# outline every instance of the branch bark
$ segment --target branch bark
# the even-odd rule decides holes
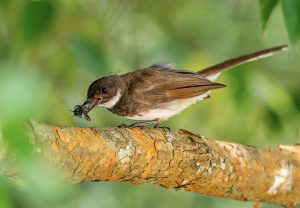
[[[280,146],[272,148],[262,148],[209,139],[196,135],[184,130],[174,133],[170,133],[162,130],[143,128],[82,128],[51,126],[43,124],[33,123],[33,128],[36,138],[36,144],[43,159],[55,166],[69,182],[75,183],[85,181],[102,181],[129,182],[135,184],[157,184],[164,187],[180,189],[207,195],[248,201],[272,203],[287,206],[293,206],[299,203],[300,199],[300,146]]]

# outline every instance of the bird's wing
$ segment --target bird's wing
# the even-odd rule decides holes
[[[132,93],[132,97],[137,97],[142,98],[143,102],[148,103],[153,103],[153,101],[160,103],[167,102],[179,99],[183,99],[190,98],[201,95],[213,89],[224,87],[224,85],[217,83],[212,82],[201,75],[192,72],[181,70],[170,69],[155,67],[157,68],[149,68],[136,71],[136,75],[134,81],[129,85],[128,93]]]

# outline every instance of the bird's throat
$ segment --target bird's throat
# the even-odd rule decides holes
[[[121,91],[121,89],[117,89],[117,92],[115,96],[114,96],[106,102],[99,104],[98,105],[102,107],[104,107],[108,109],[110,109],[114,107],[119,101],[122,96]]]

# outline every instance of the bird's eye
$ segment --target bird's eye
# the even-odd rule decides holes
[[[102,87],[101,90],[101,92],[105,94],[109,92],[109,89],[106,87]]]

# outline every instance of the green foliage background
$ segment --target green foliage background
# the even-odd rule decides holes
[[[217,0],[195,1],[167,0],[163,1],[97,0],[60,0],[38,1],[0,0],[0,111],[1,145],[7,144],[11,153],[16,153],[22,180],[12,180],[0,176],[0,207],[83,207],[87,208],[104,207],[252,207],[250,203],[207,197],[182,191],[166,190],[154,185],[136,186],[125,184],[97,183],[65,184],[55,177],[30,154],[32,150],[28,140],[26,120],[32,119],[52,124],[72,126],[112,126],[132,122],[99,108],[91,113],[92,123],[73,117],[68,110],[84,101],[89,84],[100,76],[127,72],[159,62],[175,62],[180,69],[197,70],[243,54],[289,42],[288,36],[295,45],[299,37],[299,4],[289,0],[278,1],[284,6],[276,6],[266,0],[257,1],[237,0],[223,2]],[[228,85],[225,89],[212,92],[212,99],[196,104],[165,123],[175,131],[180,127],[209,137],[258,146],[267,146],[281,144],[293,144],[300,141],[300,86],[299,53],[292,48],[288,53],[281,53],[271,58],[244,65],[223,74],[217,81]],[[0,167],[1,173],[5,174],[5,158],[1,152],[0,157],[1,162]],[[270,205],[264,207],[276,207]]]

